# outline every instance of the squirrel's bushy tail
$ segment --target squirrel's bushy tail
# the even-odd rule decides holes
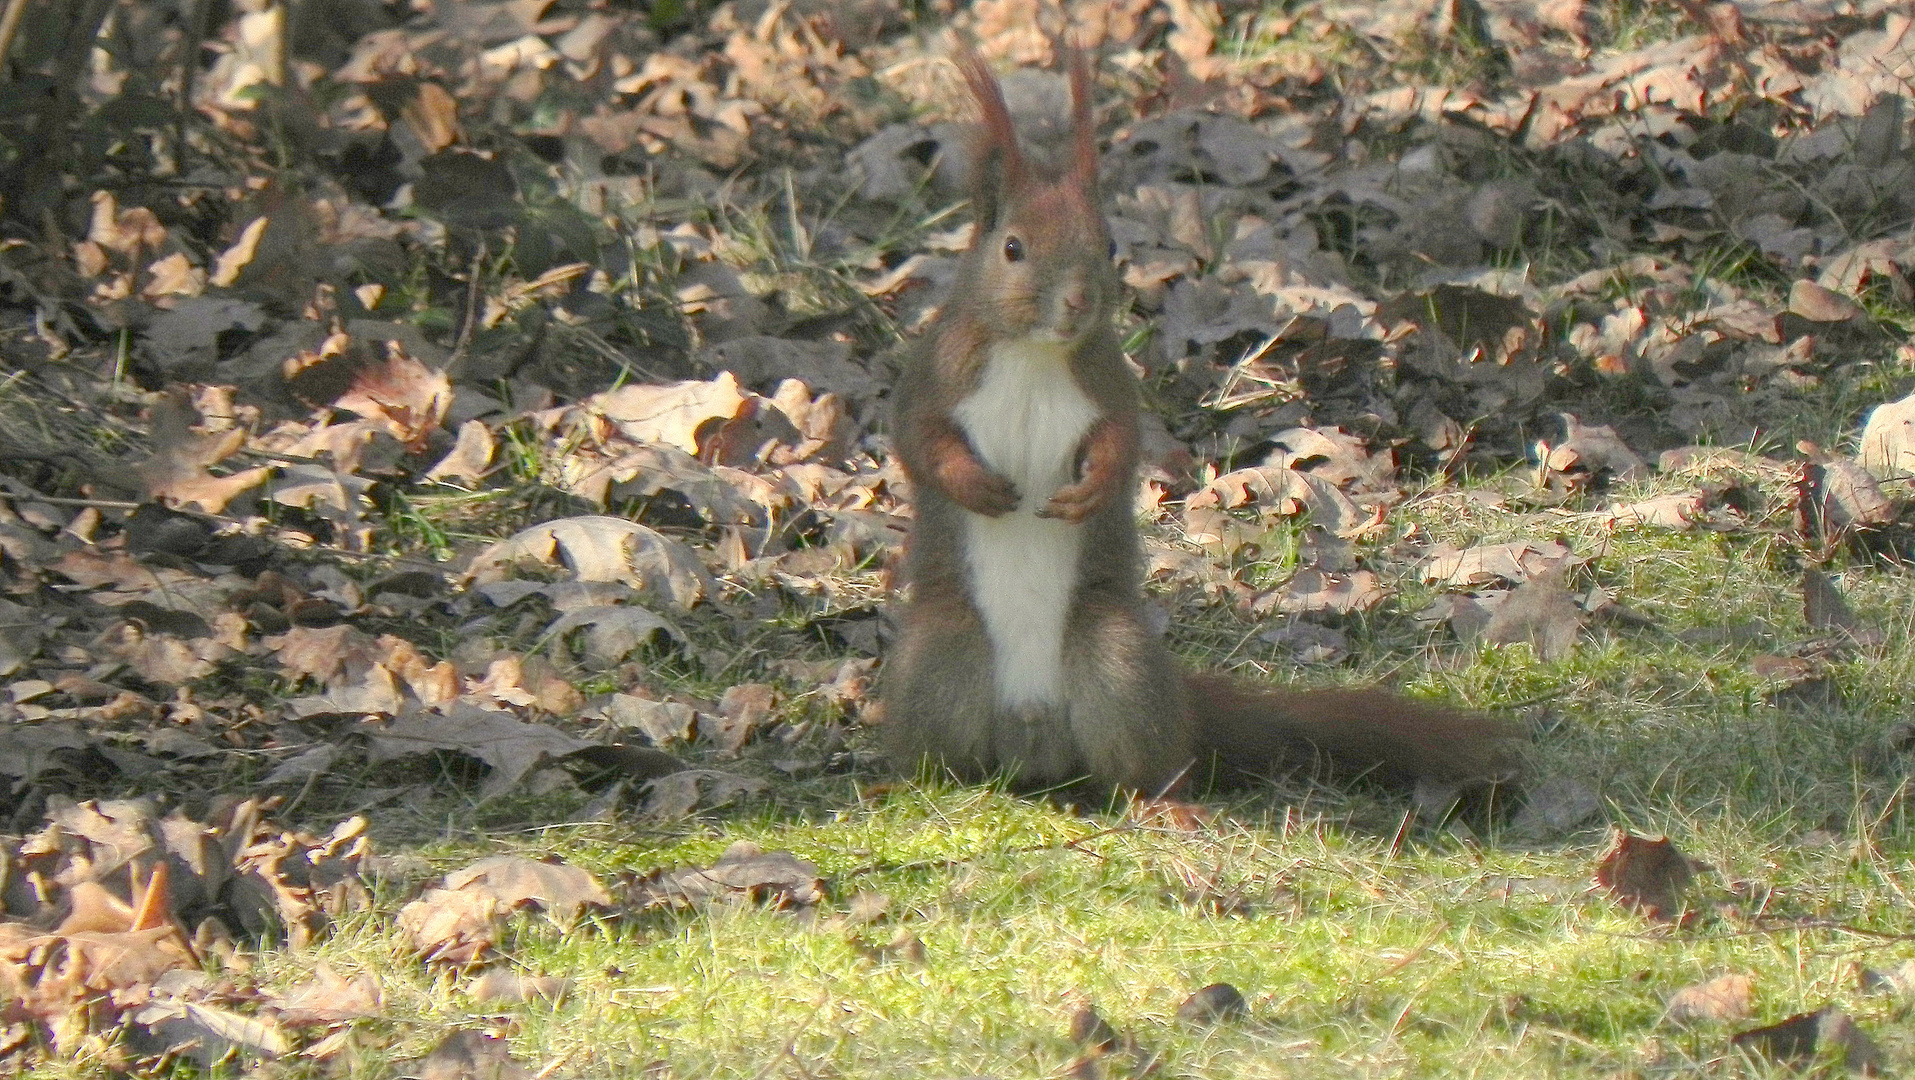
[[[1193,674],[1186,677],[1188,705],[1199,743],[1214,755],[1211,781],[1229,786],[1302,768],[1325,768],[1341,776],[1367,775],[1394,782],[1410,783],[1420,779],[1441,784],[1489,783],[1513,779],[1520,769],[1520,743],[1526,738],[1519,724],[1479,713],[1414,700],[1380,689],[1300,689],[1256,686],[1222,676]]]

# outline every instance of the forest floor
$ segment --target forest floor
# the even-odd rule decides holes
[[[975,3],[323,0],[225,10],[203,33],[169,8],[126,2],[27,5],[8,59],[19,103],[0,128],[0,1068],[51,1077],[174,1077],[1699,1076],[1915,1069],[1915,836],[1911,836],[1915,420],[1915,19],[1883,0]],[[1283,683],[1387,686],[1514,718],[1533,736],[1521,782],[1464,797],[1290,776],[1190,809],[1078,805],[887,773],[870,734],[888,580],[910,505],[883,423],[899,348],[931,319],[970,231],[961,189],[969,111],[949,57],[967,41],[1004,77],[1011,110],[1040,134],[1060,102],[1059,31],[1094,55],[1104,194],[1126,290],[1120,329],[1152,410],[1137,510],[1169,639],[1190,665]]]

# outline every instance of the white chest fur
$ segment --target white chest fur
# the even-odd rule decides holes
[[[965,513],[971,590],[992,645],[997,698],[1007,709],[1063,702],[1063,638],[1078,574],[1083,527],[1036,515],[1056,489],[1075,480],[1076,449],[1100,413],[1071,377],[1066,349],[1049,343],[1014,342],[993,347],[978,388],[954,409],[955,418],[986,465],[1014,482],[1022,498],[1016,510],[995,518]]]

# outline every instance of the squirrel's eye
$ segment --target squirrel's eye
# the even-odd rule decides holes
[[[1114,260],[1117,253],[1117,246],[1113,238],[1108,243],[1108,250],[1107,254],[1110,259]]]
[[[1024,256],[1024,246],[1018,237],[1013,236],[1006,239],[1003,248],[1003,253],[1006,260],[1013,262],[1020,261]]]

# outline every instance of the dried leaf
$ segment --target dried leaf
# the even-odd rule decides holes
[[[1746,974],[1728,974],[1680,989],[1668,998],[1664,1019],[1680,1024],[1700,1022],[1725,1022],[1744,1019],[1752,1014],[1753,980]]]
[[[656,907],[686,908],[736,898],[782,909],[814,907],[825,899],[825,887],[816,866],[785,851],[766,852],[747,841],[737,841],[709,866],[659,870],[632,882],[623,890],[630,906],[638,910]]]
[[[562,757],[590,745],[547,725],[524,722],[506,713],[491,711],[463,701],[448,704],[441,713],[415,712],[370,735],[367,754],[370,764],[412,755],[435,752],[451,752],[477,758],[491,767],[480,794],[489,799],[512,789],[524,776],[548,760]]]
[[[728,687],[721,697],[715,717],[707,717],[699,723],[700,735],[714,742],[722,753],[735,755],[762,725],[771,712],[775,699],[773,687],[762,683],[744,683]]]
[[[1776,1024],[1737,1033],[1731,1040],[1732,1045],[1773,1061],[1800,1066],[1824,1054],[1832,1058],[1838,1055],[1844,1068],[1867,1075],[1878,1075],[1886,1064],[1879,1049],[1848,1015],[1832,1005],[1813,1012],[1796,1015]]]
[[[562,924],[574,923],[588,908],[611,908],[612,898],[592,875],[579,868],[554,862],[545,862],[514,855],[500,855],[486,858],[445,876],[445,890],[491,897],[504,910],[515,910],[529,905],[537,907]]]
[[[688,769],[655,778],[644,785],[645,798],[642,811],[646,816],[663,820],[675,820],[688,816],[699,809],[713,809],[763,794],[770,787],[765,781],[718,770],[704,769]]]
[[[1582,565],[1585,560],[1572,554],[1566,546],[1556,542],[1516,541],[1502,544],[1476,546],[1460,549],[1445,545],[1432,551],[1421,570],[1422,581],[1472,588],[1500,581],[1519,585],[1543,575]]]
[[[1877,476],[1885,478],[1915,474],[1915,393],[1907,397],[1880,405],[1871,410],[1860,438],[1859,462]]]
[[[425,474],[425,479],[441,481],[461,481],[469,485],[477,485],[490,469],[495,453],[495,444],[490,427],[480,420],[470,420],[459,427],[454,447]]]
[[[1539,577],[1518,585],[1496,605],[1482,633],[1483,639],[1493,644],[1529,643],[1543,661],[1554,661],[1567,656],[1574,646],[1587,615],[1573,595],[1558,582]]]
[[[700,599],[716,595],[716,586],[688,546],[635,522],[607,516],[585,516],[559,519],[528,528],[486,549],[473,562],[467,573],[470,581],[484,583],[507,579],[514,565],[523,559],[539,565],[564,565],[576,580],[590,582],[628,582],[664,597],[679,608],[689,608]]]
[[[1617,833],[1614,844],[1598,865],[1594,879],[1621,904],[1655,921],[1679,921],[1687,916],[1683,898],[1695,876],[1695,864],[1666,837],[1652,840],[1623,831]]]
[[[452,1031],[425,1057],[410,1065],[405,1074],[415,1080],[533,1080],[535,1071],[510,1055],[508,1040],[471,1029],[457,1029]]]

